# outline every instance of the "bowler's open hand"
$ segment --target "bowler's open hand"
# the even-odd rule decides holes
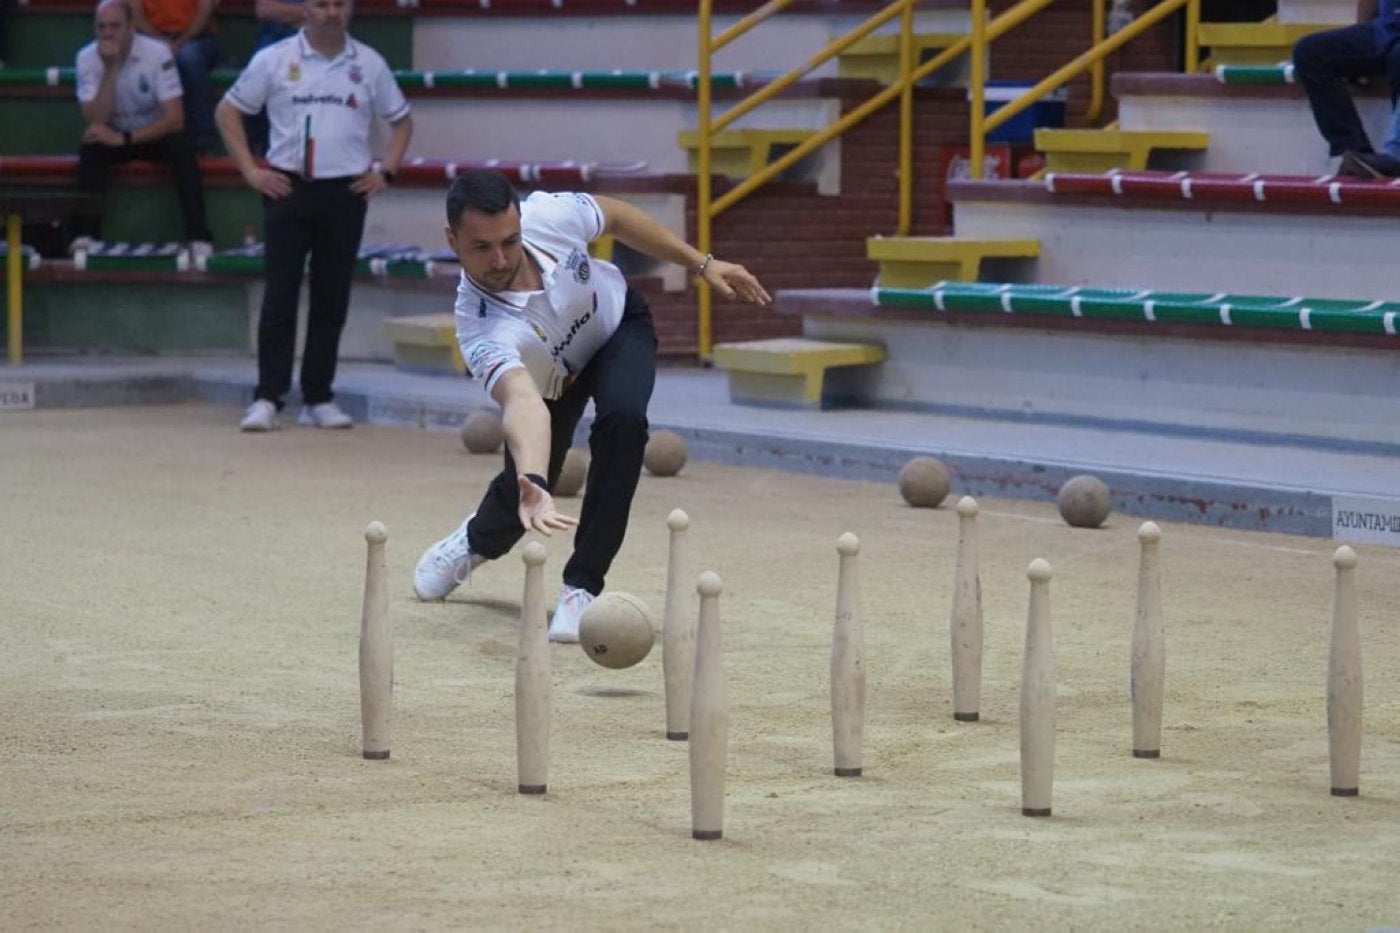
[[[518,513],[522,526],[528,531],[532,530],[549,537],[553,532],[566,530],[577,525],[577,519],[557,512],[553,498],[549,493],[522,474],[519,478],[519,508]]]
[[[703,279],[728,299],[737,298],[758,305],[765,305],[771,303],[771,298],[756,277],[741,265],[712,258],[705,269]]]

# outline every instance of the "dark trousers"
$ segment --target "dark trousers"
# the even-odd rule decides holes
[[[135,160],[142,160],[168,165],[173,173],[177,196],[185,227],[185,239],[211,241],[206,218],[206,212],[200,172],[193,147],[184,133],[171,133],[161,138],[131,145],[111,147],[100,143],[82,144],[79,153],[78,184],[81,191],[106,196],[111,166]],[[75,230],[79,235],[98,237],[99,217],[76,219]]]
[[[655,385],[657,336],[649,309],[643,297],[629,289],[620,326],[558,400],[546,402],[551,418],[551,451],[547,480],[554,485],[588,400],[592,399],[596,411],[589,438],[591,458],[583,504],[575,534],[574,551],[563,572],[563,582],[598,595],[603,590],[605,577],[624,540],[632,501],[639,480],[648,433],[647,408]],[[468,529],[471,551],[491,559],[503,556],[524,534],[518,515],[518,474],[508,446],[503,471],[491,482]]]
[[[1393,89],[1400,88],[1400,43],[1380,45],[1374,25],[1365,23],[1307,35],[1296,44],[1293,54],[1296,78],[1307,93],[1318,129],[1329,144],[1330,155],[1336,156],[1348,151],[1371,152],[1373,147],[1365,131],[1346,83],[1347,79],[1385,75]]]
[[[367,209],[367,198],[350,190],[351,177],[306,181],[291,175],[292,193],[279,200],[264,199],[264,228],[266,283],[261,307],[258,334],[259,379],[254,398],[269,400],[279,407],[291,384],[299,300],[304,268],[309,253],[309,309],[300,383],[304,404],[313,405],[331,401],[341,333],[346,319],[355,267]]]

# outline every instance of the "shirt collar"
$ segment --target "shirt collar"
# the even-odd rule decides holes
[[[333,63],[343,58],[355,59],[357,55],[355,42],[347,32],[346,40],[343,49],[332,59],[326,59],[311,46],[305,36],[305,30],[303,26],[296,34],[300,58],[304,59],[313,57]]]

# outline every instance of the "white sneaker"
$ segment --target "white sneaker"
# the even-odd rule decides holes
[[[191,265],[195,268],[202,271],[206,268],[207,261],[213,253],[213,246],[211,242],[203,240],[190,241],[188,247]]]
[[[276,425],[277,407],[271,402],[264,399],[257,399],[248,407],[240,424],[240,430],[244,432],[267,432],[273,430]]]
[[[423,554],[414,571],[414,590],[420,601],[442,600],[459,586],[467,581],[472,570],[484,563],[487,559],[471,552],[468,542],[468,525],[475,513],[467,517],[455,531],[432,546]]]
[[[68,254],[70,258],[76,256],[80,253],[86,254],[92,251],[97,243],[92,237],[84,235],[74,238],[70,243],[68,249]]]
[[[298,424],[304,426],[314,426],[319,428],[338,429],[347,429],[353,426],[353,419],[344,412],[333,401],[309,406],[304,406],[298,418]]]
[[[586,608],[594,601],[595,596],[584,589],[562,584],[557,605],[549,627],[549,640],[556,643],[575,644],[579,642],[579,632],[581,617]]]

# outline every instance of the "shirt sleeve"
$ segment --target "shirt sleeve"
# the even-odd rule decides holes
[[[94,47],[90,45],[80,50],[77,56],[75,66],[75,79],[77,99],[82,103],[92,102],[96,98],[104,70],[101,60]]]
[[[505,327],[493,326],[490,319],[478,317],[475,309],[471,306],[476,297],[459,282],[455,311],[457,338],[469,375],[482,384],[489,393],[502,374],[512,369],[524,367],[519,347]]]
[[[530,211],[532,224],[537,223],[565,236],[588,242],[595,240],[604,233],[605,220],[601,207],[591,195],[580,192],[533,192],[524,204]]]
[[[160,42],[160,53],[157,59],[158,64],[156,72],[155,90],[157,99],[162,102],[183,98],[183,87],[178,72],[175,59],[168,47]]]
[[[381,59],[376,70],[376,78],[372,90],[376,115],[391,123],[397,122],[410,113],[410,106],[387,65]]]
[[[226,93],[224,99],[241,112],[250,115],[256,114],[266,105],[271,89],[271,78],[275,67],[274,52],[281,43],[259,50]]]

